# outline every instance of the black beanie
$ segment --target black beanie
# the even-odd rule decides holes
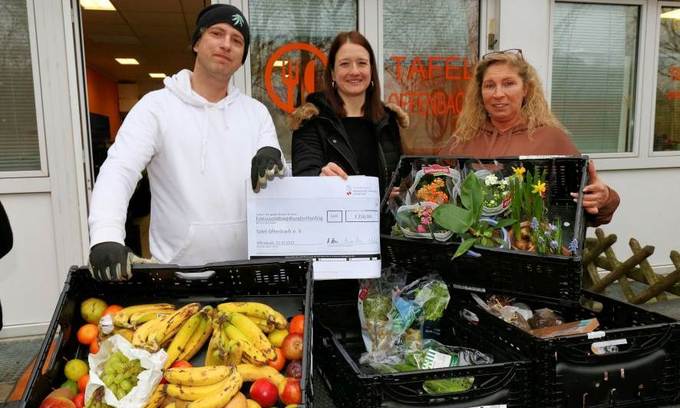
[[[201,29],[205,29],[217,23],[225,23],[230,25],[242,34],[245,42],[242,63],[245,63],[248,52],[250,37],[248,24],[245,18],[239,9],[231,5],[223,4],[213,4],[200,11],[197,17],[195,29],[192,38],[192,49],[201,36]]]

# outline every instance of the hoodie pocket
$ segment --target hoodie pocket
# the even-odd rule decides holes
[[[247,259],[247,235],[246,220],[234,222],[224,223],[191,223],[185,242],[170,262],[182,265],[201,265],[207,263]]]

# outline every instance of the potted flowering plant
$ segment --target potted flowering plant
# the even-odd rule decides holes
[[[511,204],[511,211],[512,217],[523,221],[512,225],[512,246],[517,249],[535,252],[544,255],[568,255],[578,250],[578,243],[574,238],[568,247],[564,246],[561,221],[558,217],[552,224],[546,216],[546,194],[548,186],[545,180],[545,172],[527,172],[523,166],[513,167],[515,177],[511,183],[511,190],[514,198]]]
[[[414,182],[409,189],[407,199],[407,204],[413,204],[421,202],[431,202],[437,204],[443,204],[455,200],[458,190],[460,182],[460,171],[446,166],[434,165],[425,166],[415,174]]]
[[[493,247],[509,247],[504,228],[515,223],[515,219],[507,219],[493,220],[481,217],[484,197],[484,191],[480,179],[473,173],[469,173],[461,185],[460,198],[461,206],[451,203],[439,205],[433,212],[433,218],[437,224],[460,236],[462,241],[453,257],[455,258],[465,253],[474,245],[479,245]]]
[[[452,236],[452,232],[446,230],[435,223],[432,217],[434,211],[438,205],[432,202],[425,201],[420,203],[409,205],[404,205],[398,208],[396,215],[396,222],[403,235],[410,238],[432,238],[442,241],[446,241]]]
[[[511,187],[511,180],[513,176],[499,178],[496,174],[484,169],[475,171],[475,175],[482,181],[483,194],[482,215],[488,217],[496,216],[502,214],[507,211],[512,200]]]

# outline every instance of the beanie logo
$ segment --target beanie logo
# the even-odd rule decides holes
[[[244,23],[244,18],[243,16],[239,14],[236,14],[231,17],[231,18],[234,25],[239,25],[237,26],[243,27]]]

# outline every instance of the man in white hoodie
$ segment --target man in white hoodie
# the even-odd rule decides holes
[[[118,280],[130,278],[132,253],[124,246],[126,213],[129,201],[145,167],[149,176],[151,195],[150,249],[152,256],[160,262],[184,265],[196,265],[217,261],[247,259],[246,200],[245,180],[250,176],[253,190],[257,191],[267,177],[283,170],[281,154],[273,122],[265,106],[229,84],[232,75],[246,60],[250,36],[247,22],[240,10],[230,5],[216,4],[203,9],[198,15],[193,40],[193,50],[196,56],[193,72],[186,69],[164,80],[165,89],[148,93],[131,110],[123,123],[100,171],[93,193],[89,219],[90,233],[90,267],[93,277],[102,280]]]

